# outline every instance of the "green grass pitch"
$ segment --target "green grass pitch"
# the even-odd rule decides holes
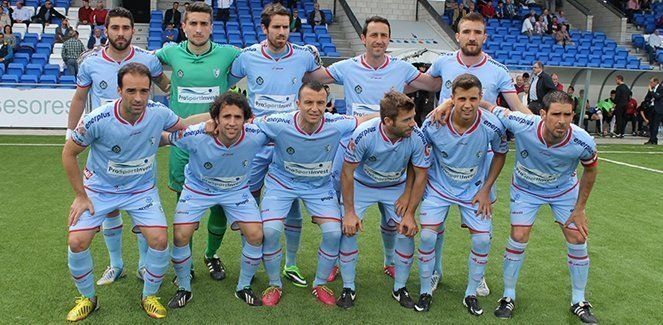
[[[240,240],[237,233],[228,230],[220,254],[228,269],[228,276],[222,283],[210,280],[202,261],[207,231],[195,233],[194,263],[198,276],[193,283],[194,299],[184,310],[170,310],[165,322],[210,323],[445,323],[452,324],[473,323],[506,324],[491,313],[502,290],[502,256],[508,233],[508,188],[514,156],[510,154],[499,182],[498,201],[494,207],[494,235],[486,276],[492,295],[479,299],[486,312],[480,318],[470,316],[461,305],[467,277],[467,256],[470,242],[467,230],[459,228],[459,214],[455,208],[448,218],[444,257],[444,275],[441,285],[435,293],[431,312],[423,314],[403,309],[390,296],[392,281],[382,273],[382,248],[376,207],[370,210],[364,219],[366,232],[360,235],[360,261],[358,266],[356,307],[348,311],[321,306],[307,289],[300,289],[284,281],[284,297],[277,308],[251,308],[232,296],[239,272]],[[62,137],[32,137],[0,136],[0,157],[2,169],[0,180],[0,210],[1,266],[0,323],[25,324],[63,323],[77,293],[68,271],[66,257],[66,219],[73,196],[60,163]],[[587,294],[600,321],[605,324],[663,324],[660,299],[663,292],[663,255],[661,249],[663,174],[601,161],[599,165],[600,172],[587,209],[590,222],[589,246],[591,265]],[[570,287],[564,239],[547,206],[541,210],[534,229],[518,285],[518,297],[513,324],[555,324],[578,323],[568,310],[570,303]],[[141,284],[134,276],[137,259],[136,240],[129,230],[130,219],[123,213],[125,227],[123,237],[124,259],[129,276],[110,286],[97,287],[101,308],[86,321],[92,323],[152,323],[139,307]],[[599,147],[600,157],[663,171],[663,148],[654,147],[608,145]],[[313,279],[320,233],[315,225],[305,222],[298,264],[309,280]],[[170,221],[174,210],[175,194],[167,189],[167,148],[159,151],[159,187],[164,208]],[[105,246],[100,235],[92,243],[96,281],[109,261]],[[170,268],[159,294],[165,304],[177,289],[170,283],[174,273]],[[418,297],[418,274],[415,262],[408,285],[411,293]],[[253,290],[260,292],[266,287],[266,276],[261,267]],[[54,146],[16,146],[7,143],[52,143]],[[337,295],[342,283],[338,280],[330,285]]]

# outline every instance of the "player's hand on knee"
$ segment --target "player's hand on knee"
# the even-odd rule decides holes
[[[68,220],[68,225],[71,226],[75,225],[82,214],[87,210],[92,215],[94,215],[94,208],[92,203],[90,199],[86,196],[76,196],[76,197],[72,204],[70,208],[70,212]]]
[[[413,215],[407,215],[402,218],[402,219],[399,225],[398,226],[398,232],[407,237],[413,237],[417,234],[418,230],[418,227],[415,220]]]
[[[350,237],[355,235],[358,230],[363,231],[363,226],[360,219],[358,217],[355,212],[348,212],[343,218],[342,226],[344,235]]]
[[[405,193],[399,197],[394,203],[395,211],[398,216],[402,217],[404,216],[407,209],[407,207],[409,203],[409,193],[407,194]]]
[[[446,116],[450,111],[453,105],[453,102],[450,98],[443,103],[438,106],[432,111],[427,115],[427,118],[432,117],[434,122],[441,124],[439,125],[444,125],[446,124],[445,119]]]
[[[490,190],[482,188],[474,197],[471,203],[474,207],[474,205],[479,204],[476,211],[476,215],[480,215],[482,219],[486,219],[491,218],[492,214],[492,206],[490,198]]]
[[[572,223],[574,223],[578,231],[583,238],[587,240],[588,234],[588,226],[586,217],[584,209],[574,209],[571,215],[564,225],[565,229],[566,228],[572,229],[568,226]]]

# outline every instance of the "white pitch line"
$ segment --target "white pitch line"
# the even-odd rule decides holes
[[[645,167],[626,163],[609,159],[604,158],[599,156],[599,160],[601,160],[615,164],[634,168],[653,172],[663,174],[663,170],[659,170]]]
[[[599,150],[599,155],[602,154],[643,154],[656,155],[663,154],[663,151],[651,151],[647,152],[635,151],[603,151]]]
[[[36,147],[60,147],[64,145],[65,144],[59,144],[51,143],[53,144],[41,143],[0,143],[0,146],[24,146],[31,147],[29,146]]]

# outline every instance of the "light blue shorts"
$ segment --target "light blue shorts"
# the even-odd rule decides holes
[[[173,225],[192,224],[197,224],[209,208],[216,205],[220,205],[223,209],[227,217],[228,223],[234,231],[239,229],[238,223],[262,223],[259,210],[254,198],[247,187],[221,194],[208,194],[192,190],[185,184],[177,205]]]

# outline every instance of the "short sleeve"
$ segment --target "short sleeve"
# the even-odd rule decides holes
[[[163,73],[163,69],[162,65],[160,61],[156,56],[150,55],[150,58],[149,67],[152,78],[156,78],[162,75]]]
[[[582,154],[581,152],[580,158],[581,164],[585,167],[595,167],[598,163],[598,156],[596,144],[594,140],[588,136],[580,142],[584,143]]]
[[[335,80],[337,84],[342,85],[343,85],[344,79],[344,64],[346,61],[345,59],[344,61],[340,61],[333,64],[327,68],[326,67],[326,72]]]
[[[415,80],[421,73],[420,71],[411,64],[404,62],[406,61],[400,61],[405,64],[403,64],[404,68],[404,74],[406,82],[406,84],[408,84]]]
[[[344,161],[350,163],[356,164],[361,162],[368,146],[366,142],[369,142],[369,137],[365,136],[360,137],[361,130],[355,130],[346,148],[344,155]]]
[[[246,72],[244,66],[244,61],[246,58],[248,54],[247,53],[249,52],[240,52],[236,57],[232,65],[230,70],[230,74],[234,77],[240,79],[246,76]]]
[[[511,78],[507,71],[501,71],[498,82],[498,91],[501,93],[516,93],[515,87]]]
[[[171,65],[166,51],[167,51],[168,47],[164,47],[156,51],[155,55],[162,64],[170,66]]]
[[[89,70],[89,64],[87,61],[83,61],[80,65],[80,67],[77,76],[77,86],[82,88],[86,88],[91,86],[92,82],[92,79]]]
[[[358,121],[356,117],[347,115],[335,114],[326,114],[325,119],[328,119],[333,125],[339,131],[343,137],[351,135],[354,132],[358,125]]]
[[[516,134],[529,130],[536,127],[537,121],[537,116],[532,114],[526,114],[519,112],[515,111],[511,111],[506,108],[497,106],[492,112],[499,120],[503,125],[507,129],[513,133]]]
[[[277,114],[275,115],[265,116],[255,119],[253,123],[270,139],[275,139],[280,131],[280,125],[285,124],[283,123],[277,122],[274,120],[284,118],[286,116],[283,114]]]
[[[411,137],[412,141],[412,152],[411,161],[413,166],[420,168],[429,168],[431,164],[431,148],[428,144],[421,130],[415,128]]]
[[[439,66],[440,66],[441,59],[439,59],[435,61],[429,68],[426,73],[432,76],[433,77],[438,78],[436,77],[441,77],[441,70]]]
[[[508,144],[506,136],[506,132],[500,122],[500,125],[501,129],[499,133],[491,129],[491,137],[490,141],[491,147],[494,152],[500,153],[504,153],[504,154],[508,152]]]
[[[93,141],[97,138],[98,134],[97,128],[92,115],[88,114],[81,120],[75,130],[72,132],[71,137],[72,141],[80,146],[86,147],[93,143]]]
[[[171,132],[169,136],[169,140],[170,144],[175,146],[185,151],[189,151],[189,146],[191,141],[192,136],[185,136],[185,133],[191,130],[191,128],[196,126],[194,126],[189,127],[189,128],[172,132]]]
[[[160,104],[159,111],[161,115],[162,113],[164,122],[163,127],[163,131],[167,131],[171,129],[180,122],[180,117],[176,115],[173,111],[166,107]]]
[[[320,68],[320,66],[317,61],[314,53],[311,52],[309,56],[308,54],[306,57],[306,67],[307,67],[306,71],[308,72],[312,72]]]

